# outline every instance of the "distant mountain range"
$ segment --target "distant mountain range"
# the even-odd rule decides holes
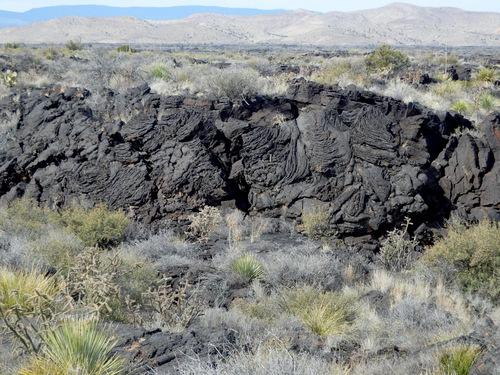
[[[129,16],[142,19],[153,20],[174,20],[184,18],[196,13],[207,13],[245,16],[249,15],[270,14],[282,13],[287,11],[282,9],[271,10],[267,10],[248,8],[230,8],[210,6],[183,6],[161,7],[117,7],[94,5],[77,5],[73,6],[54,6],[37,8],[24,12],[0,11],[0,27],[17,26],[24,26],[32,23],[71,16],[84,17],[118,17]]]
[[[100,15],[109,17],[82,17],[81,14],[32,23],[25,26],[0,28],[0,43],[15,42],[34,44],[49,44],[64,43],[71,40],[93,43],[140,44],[144,43],[171,44],[270,44],[332,46],[373,46],[383,44],[406,46],[500,46],[500,12],[473,12],[447,7],[420,7],[402,3],[395,3],[381,8],[354,12],[340,12],[316,13],[303,10],[287,11],[264,11],[253,9],[240,9],[201,7],[141,8],[95,7],[101,9]],[[94,7],[54,7],[67,15],[71,9],[87,9],[88,13]],[[184,18],[164,20],[167,16],[171,18],[179,17],[177,12],[186,12]],[[124,12],[128,14],[117,16],[114,12]],[[134,8],[138,13],[126,12]],[[155,8],[155,14],[148,13]]]

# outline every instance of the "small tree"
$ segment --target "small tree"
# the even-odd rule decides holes
[[[373,53],[366,59],[367,66],[369,70],[374,71],[391,73],[395,73],[402,70],[410,65],[410,61],[408,56],[396,50],[388,45],[382,45]]]

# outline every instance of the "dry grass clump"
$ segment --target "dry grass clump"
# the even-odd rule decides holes
[[[179,368],[180,374],[185,375],[205,374],[210,375],[280,375],[284,374],[305,375],[314,375],[318,374],[333,375],[345,375],[350,374],[350,369],[346,366],[334,364],[306,353],[296,353],[287,349],[278,341],[275,345],[262,345],[251,351],[242,351],[236,352],[227,358],[217,358],[215,364],[204,362],[198,359],[189,360],[181,364]]]
[[[318,246],[311,243],[306,243],[302,245],[284,247],[278,252],[273,252],[266,257],[266,261],[264,265],[265,271],[265,281],[274,287],[286,287],[290,288],[299,284],[320,285],[326,288],[330,288],[339,287],[342,283],[342,266],[335,254],[322,251]]]
[[[373,352],[383,348],[395,345],[406,350],[413,351],[424,345],[454,338],[467,333],[473,319],[469,304],[461,294],[455,290],[446,287],[442,280],[434,282],[427,280],[424,273],[416,273],[412,275],[402,275],[377,268],[372,274],[370,286],[366,290],[380,292],[380,298],[384,296],[384,305],[379,305],[366,298],[362,300],[359,317],[354,324],[357,330],[357,339],[365,350]],[[370,292],[364,295],[369,297],[374,292]]]

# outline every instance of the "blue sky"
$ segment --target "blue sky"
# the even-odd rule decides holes
[[[395,2],[388,0],[285,0],[242,0],[238,1],[230,0],[193,0],[191,1],[179,0],[63,0],[0,0],[0,10],[21,11],[25,11],[33,8],[56,5],[71,5],[94,4],[117,6],[168,6],[191,5],[209,5],[214,6],[271,9],[297,9],[301,8],[313,11],[325,12],[332,11],[348,11],[377,8]],[[411,0],[406,2],[421,6],[444,7],[449,6],[476,11],[489,11],[500,12],[500,0]]]

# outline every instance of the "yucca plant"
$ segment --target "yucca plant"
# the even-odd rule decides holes
[[[15,338],[14,342],[20,344],[25,350],[39,352],[42,340],[39,334],[57,324],[57,317],[71,308],[71,301],[65,297],[65,284],[54,277],[44,275],[35,270],[14,270],[4,268],[0,270],[0,324]]]
[[[117,342],[106,329],[101,328],[96,321],[91,319],[74,319],[66,322],[59,328],[43,335],[46,347],[43,353],[35,355],[27,365],[17,372],[21,375],[40,375],[44,374],[59,375],[75,374],[82,375],[118,375],[124,373],[124,359],[116,355],[110,355],[111,351]]]
[[[468,102],[464,100],[459,100],[455,102],[454,102],[452,106],[451,105],[450,110],[457,112],[461,115],[463,115],[470,111],[472,109],[472,105]]]
[[[493,83],[498,80],[500,76],[499,75],[498,71],[495,69],[488,68],[484,68],[478,72],[474,75],[474,79],[479,82],[484,83]]]
[[[482,351],[480,347],[476,345],[459,345],[443,351],[440,356],[439,361],[440,370],[441,368],[446,374],[459,375],[468,375],[471,368]]]
[[[264,274],[264,268],[262,263],[256,256],[248,254],[244,254],[238,258],[234,260],[231,266],[232,270],[236,272],[240,276],[248,281],[257,280],[262,278]]]
[[[482,93],[484,94],[479,95],[477,99],[476,100],[476,104],[479,109],[488,112],[490,112],[494,110],[499,106],[500,102],[499,98],[490,93]]]

